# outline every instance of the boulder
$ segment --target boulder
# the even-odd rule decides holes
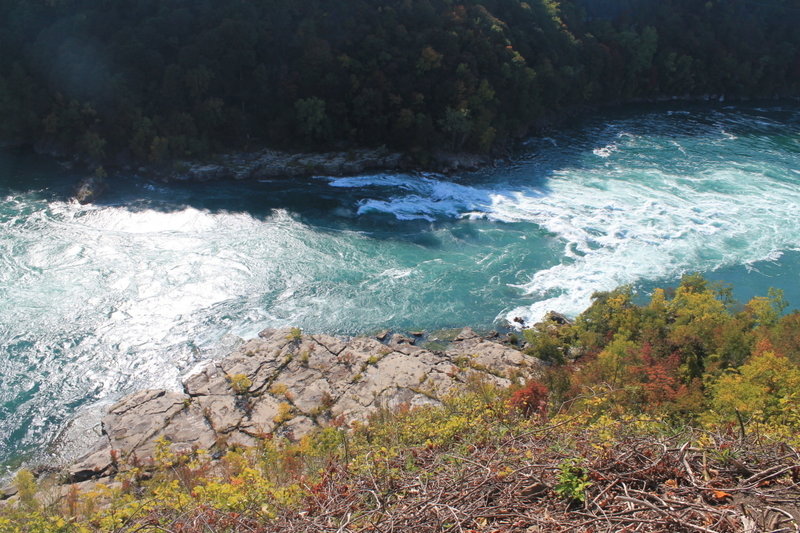
[[[543,322],[555,324],[560,326],[567,325],[572,325],[573,321],[564,315],[555,311],[550,311],[543,317]]]
[[[74,194],[74,198],[81,204],[87,204],[95,201],[107,190],[108,186],[105,179],[99,177],[91,176],[82,179],[77,185]]]
[[[77,462],[69,466],[67,470],[67,478],[72,483],[79,483],[87,480],[109,475],[114,467],[115,458],[108,440],[104,439],[97,444],[93,451],[92,451]]]

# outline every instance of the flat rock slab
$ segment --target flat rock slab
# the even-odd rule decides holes
[[[394,335],[384,344],[375,338],[361,337],[346,339],[323,335],[303,335],[296,329],[266,329],[256,338],[243,343],[224,359],[210,363],[184,381],[184,391],[148,390],[130,395],[113,406],[102,421],[103,438],[89,453],[69,468],[68,477],[75,482],[111,475],[131,464],[150,464],[154,459],[159,446],[168,446],[172,451],[181,452],[201,449],[218,453],[228,446],[254,446],[262,438],[272,435],[298,439],[321,425],[365,422],[378,408],[438,404],[442,396],[462,388],[467,381],[478,378],[503,387],[539,375],[542,362],[510,346],[484,338],[467,328],[457,334],[444,351],[433,352],[414,345],[415,339]]]

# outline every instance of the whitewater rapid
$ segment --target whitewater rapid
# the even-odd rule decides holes
[[[732,266],[779,259],[784,252],[800,250],[800,134],[786,132],[788,116],[778,120],[761,115],[762,109],[746,115],[733,108],[694,120],[690,112],[670,111],[655,125],[653,116],[615,123],[590,130],[595,139],[546,139],[537,143],[540,151],[508,171],[513,179],[477,186],[458,184],[436,176],[371,176],[331,179],[332,187],[378,187],[381,195],[360,201],[358,214],[385,213],[402,220],[422,219],[432,221],[445,217],[484,219],[506,223],[531,222],[563,242],[563,260],[556,265],[529,273],[529,279],[516,286],[534,301],[502,314],[510,321],[519,316],[533,323],[551,309],[575,316],[590,304],[592,293],[647,281],[675,279],[688,272],[709,272]],[[555,167],[552,162],[563,158],[563,151],[577,152],[567,165]],[[546,168],[547,179],[530,170]],[[796,129],[797,112],[789,120]],[[649,121],[656,131],[643,128]],[[745,130],[740,137],[729,132]]]

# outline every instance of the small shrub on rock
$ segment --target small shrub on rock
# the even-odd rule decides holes
[[[520,412],[524,417],[528,418],[539,417],[544,418],[547,414],[549,392],[546,386],[535,380],[529,380],[524,387],[514,392],[508,400],[508,404],[511,410]]]

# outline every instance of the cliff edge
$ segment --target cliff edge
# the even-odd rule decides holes
[[[68,468],[65,483],[81,483],[112,476],[132,464],[145,465],[152,463],[160,442],[168,442],[172,451],[179,452],[202,449],[219,456],[230,446],[255,446],[260,439],[278,436],[299,439],[317,427],[363,423],[379,409],[440,403],[441,397],[462,388],[469,380],[480,380],[503,387],[539,375],[541,361],[507,344],[481,336],[467,328],[426,348],[414,345],[415,339],[396,334],[347,339],[324,335],[305,335],[297,328],[265,330],[221,360],[212,362],[183,381],[183,391],[147,390],[129,395],[111,407],[102,422],[102,438],[87,455]]]

